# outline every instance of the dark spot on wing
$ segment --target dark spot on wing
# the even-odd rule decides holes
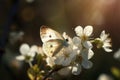
[[[54,47],[52,46],[54,45],[50,45],[50,48]]]
[[[49,35],[50,38],[53,36]]]
[[[53,51],[50,51],[50,53],[53,53]]]
[[[68,42],[70,40],[66,39],[64,39]]]

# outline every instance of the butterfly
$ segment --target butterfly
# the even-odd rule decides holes
[[[48,27],[43,25],[43,26],[40,27],[40,36],[43,43],[43,46],[42,47],[45,54],[50,57],[55,56],[58,52],[59,54],[59,52],[63,47],[69,45],[67,43],[67,39],[66,39],[56,31]]]

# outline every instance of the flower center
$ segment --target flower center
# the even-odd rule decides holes
[[[31,56],[25,56],[25,60],[28,61],[31,59]]]
[[[87,36],[83,34],[82,38],[80,38],[84,41],[86,41],[88,37]]]

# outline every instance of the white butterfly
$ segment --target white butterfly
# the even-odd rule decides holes
[[[48,27],[43,25],[42,27],[41,25],[40,32],[40,36],[43,43],[43,47],[42,45],[44,53],[48,56],[51,57],[56,55],[63,47],[63,46],[67,46],[68,44],[67,43],[67,39],[65,40],[62,35],[59,34],[61,33],[59,33],[54,30],[50,28],[48,28]]]

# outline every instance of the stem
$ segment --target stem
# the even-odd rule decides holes
[[[42,79],[45,80],[51,75],[53,74],[51,73],[53,73],[61,69],[62,68],[56,68],[54,69],[49,71],[47,75]]]
[[[29,62],[28,62],[30,67],[32,67],[33,66],[30,60]]]
[[[52,70],[42,79],[45,80],[53,73],[54,73],[54,70]]]

